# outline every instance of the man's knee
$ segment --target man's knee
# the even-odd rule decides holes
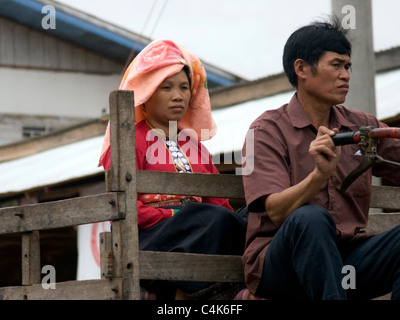
[[[316,205],[306,205],[297,209],[291,213],[287,220],[292,223],[299,224],[305,227],[309,226],[314,227],[319,226],[317,227],[322,227],[326,226],[328,228],[332,228],[336,229],[335,223],[330,213],[324,208],[320,206]]]

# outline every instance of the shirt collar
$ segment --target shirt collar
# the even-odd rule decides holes
[[[298,128],[304,128],[312,125],[309,118],[308,118],[299,102],[297,96],[296,92],[292,97],[288,105],[288,115],[290,120],[293,127]],[[344,107],[341,105],[336,105],[331,108],[330,123],[331,128],[338,128],[339,130],[343,126],[349,128],[356,126],[356,124],[350,121],[343,115],[342,111]]]

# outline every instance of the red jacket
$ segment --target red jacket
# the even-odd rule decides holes
[[[156,137],[147,124],[145,120],[136,124],[136,152],[137,170],[144,170],[173,172],[177,171],[172,161],[172,157],[168,150],[163,139]],[[211,155],[204,145],[196,139],[187,135],[180,134],[177,141],[181,150],[186,156],[189,161],[192,172],[199,173],[212,173],[217,174],[219,173],[212,161]],[[139,229],[146,229],[165,219],[170,218],[173,214],[173,209],[155,208],[145,205],[142,201],[138,200],[138,225]],[[201,202],[214,204],[223,206],[233,211],[229,203],[228,199],[203,197]],[[108,148],[105,154],[103,162],[103,166],[105,170],[110,169],[110,148]],[[179,140],[184,138],[184,142]]]

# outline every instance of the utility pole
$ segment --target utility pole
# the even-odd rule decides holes
[[[350,89],[347,95],[344,105],[349,108],[363,111],[371,114],[376,115],[375,78],[376,71],[375,62],[375,55],[373,47],[372,12],[372,7],[371,0],[332,0],[332,13],[342,20],[342,26],[349,29],[348,37],[352,44],[352,53],[351,55],[352,67],[350,83]],[[373,184],[380,185],[381,183],[380,179],[373,177]],[[381,210],[372,208],[369,212],[381,212]]]
[[[345,101],[344,105],[350,108],[364,111],[376,115],[375,84],[375,55],[373,47],[372,12],[372,7],[371,0],[332,0],[332,13],[340,19],[344,28],[349,29],[348,37],[352,44],[352,56],[351,54],[352,67],[350,85],[350,89]]]

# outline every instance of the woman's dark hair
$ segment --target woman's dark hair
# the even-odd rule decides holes
[[[183,68],[183,69],[185,72],[187,76],[189,83],[190,88],[191,86],[191,74],[190,76],[191,71],[189,66],[187,65],[186,64]]]
[[[342,26],[338,18],[332,16],[332,22],[324,22],[316,21],[293,32],[287,41],[284,47],[283,58],[283,67],[289,81],[293,87],[297,87],[297,77],[294,68],[294,63],[296,59],[301,59],[310,64],[312,68],[315,68],[321,56],[327,51],[335,52],[339,54],[351,56],[351,44],[347,37],[347,31]]]
[[[191,72],[190,67],[187,65],[185,65],[182,70],[184,70],[185,74],[186,73],[189,83],[189,87],[191,88],[191,74],[190,76]],[[193,110],[192,103],[189,103],[189,108],[192,108]]]

